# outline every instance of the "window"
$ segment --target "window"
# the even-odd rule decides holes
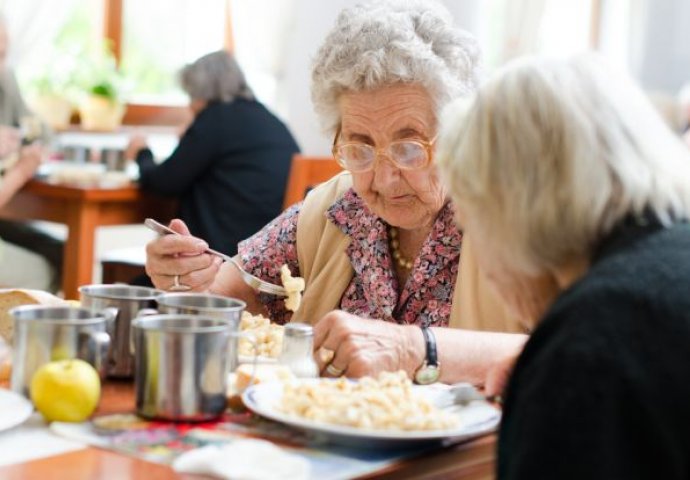
[[[181,67],[204,54],[224,48],[225,38],[225,22],[221,20],[225,11],[225,0],[204,0],[202,9],[199,0],[124,0],[123,15],[121,58],[120,66],[130,87],[129,98],[132,103],[151,104],[184,105],[187,99],[177,84],[177,73]]]
[[[59,90],[76,105],[86,90],[82,80],[95,70],[109,69],[109,62],[116,62],[122,74],[119,84],[128,106],[124,123],[147,123],[176,124],[186,117],[186,97],[179,87],[177,74],[181,67],[206,53],[224,48],[232,49],[228,0],[96,0],[28,0],[16,1],[0,0],[0,5],[7,17],[12,41],[13,59],[22,88],[28,99],[46,89]],[[111,52],[111,59],[96,60],[106,49]]]
[[[555,56],[563,56],[595,48],[599,45],[598,33],[600,6],[600,0],[579,1],[575,2],[568,0],[492,0],[481,3],[481,17],[484,23],[478,27],[482,33],[480,41],[485,53],[485,60],[489,69],[496,68],[511,59],[526,54],[539,54]]]
[[[32,2],[10,2],[4,6],[10,35],[10,62],[16,67],[18,78],[29,94],[51,89],[70,89],[78,70],[77,59],[85,57],[93,45],[99,45],[103,35],[102,22],[98,21],[103,15],[103,3],[88,0],[58,0],[50,5],[50,9],[36,9]],[[68,94],[73,95],[75,92],[69,90]]]

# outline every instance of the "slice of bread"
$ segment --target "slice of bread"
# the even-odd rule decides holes
[[[38,290],[20,289],[0,289],[0,334],[6,341],[10,345],[12,345],[14,325],[13,317],[9,314],[9,310],[15,307],[25,305],[45,305],[54,306],[67,305],[66,301],[47,292]]]

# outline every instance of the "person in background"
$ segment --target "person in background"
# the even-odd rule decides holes
[[[22,245],[12,242],[7,238],[0,235],[0,288],[12,287],[56,291],[57,285],[55,270],[44,257],[33,252]],[[0,208],[9,202],[14,195],[34,174],[41,162],[43,149],[38,145],[21,146],[20,135],[16,129],[5,126],[0,126]]]
[[[0,14],[0,124],[8,126],[20,127],[21,118],[30,114],[29,110],[21,94],[16,78],[12,69],[8,67],[7,62],[8,53],[10,45],[7,23],[4,15]]]
[[[256,99],[234,57],[225,51],[218,51],[204,56],[181,70],[181,86],[189,96],[194,119],[182,136],[176,149],[168,159],[159,164],[154,161],[151,150],[145,147],[145,140],[140,137],[132,137],[126,153],[129,158],[136,158],[140,172],[141,189],[180,199],[178,215],[187,225],[191,234],[203,239],[214,249],[230,255],[237,253],[237,244],[252,234],[281,212],[292,156],[300,151],[291,133],[283,123]]]
[[[167,235],[147,245],[147,271],[159,289],[176,289],[181,283],[195,290],[242,298],[251,312],[268,314],[274,322],[303,321],[314,324],[316,355],[322,375],[357,377],[402,369],[420,383],[466,381],[483,383],[494,363],[519,351],[527,337],[519,315],[509,315],[490,293],[476,267],[471,247],[453,222],[453,206],[436,171],[433,152],[438,126],[438,110],[453,98],[471,93],[477,86],[480,67],[478,45],[472,36],[456,27],[449,12],[438,1],[374,1],[344,9],[316,55],[312,72],[312,99],[322,124],[333,136],[333,156],[348,171],[313,189],[303,202],[289,209],[239,246],[238,261],[253,275],[279,285],[281,265],[286,264],[294,274],[305,278],[306,286],[300,308],[293,314],[285,309],[283,299],[258,293],[244,283],[237,269],[203,253],[204,243],[193,237]],[[530,317],[540,310],[541,300],[527,285],[514,286]],[[183,223],[175,219],[170,226],[181,233],[187,233]]]
[[[501,279],[508,271],[511,278],[550,275],[559,287],[517,360],[507,388],[499,436],[498,479],[687,479],[690,474],[690,381],[690,168],[690,152],[664,123],[641,90],[627,77],[607,67],[599,56],[581,56],[566,60],[522,59],[502,68],[473,98],[454,104],[447,113],[439,145],[439,164],[455,203],[458,222],[476,247],[478,263],[503,294]],[[503,299],[512,302],[511,291]]]
[[[680,90],[678,94],[678,102],[680,105],[683,120],[684,124],[684,130],[683,137],[686,144],[690,147],[690,82],[684,85]]]
[[[24,135],[19,127],[30,113],[24,101],[13,72],[6,63],[9,46],[9,40],[6,21],[0,13],[0,166],[3,176],[0,186],[0,205],[4,205],[34,174],[40,164],[43,153],[40,141],[32,142],[30,146],[22,146],[22,142],[27,143],[27,131]],[[0,247],[0,285],[7,287],[21,287],[42,289],[57,292],[60,286],[64,242],[36,228],[30,223],[0,220],[0,237],[4,241]],[[44,138],[48,131],[43,130],[35,135]]]

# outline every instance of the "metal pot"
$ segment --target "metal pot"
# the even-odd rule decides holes
[[[216,295],[192,293],[164,293],[156,298],[158,306],[157,310],[140,312],[142,313],[187,314],[223,319],[227,321],[231,332],[238,332],[242,313],[246,307],[245,302],[233,298]],[[238,336],[233,336],[229,343],[229,371],[234,371],[238,365]]]
[[[224,319],[185,314],[164,314],[138,317],[132,322],[136,370],[135,378],[136,404],[137,413],[145,418],[178,421],[203,421],[215,418],[222,414],[226,407],[228,360],[228,343],[236,334],[230,331],[230,322]]]
[[[131,336],[131,322],[140,310],[155,307],[157,297],[164,292],[153,288],[125,285],[87,285],[79,288],[82,306],[97,312],[109,308],[114,308],[117,312],[112,331],[110,331],[112,345],[108,357],[106,372],[109,377],[131,378],[134,373],[134,359],[130,350]]]

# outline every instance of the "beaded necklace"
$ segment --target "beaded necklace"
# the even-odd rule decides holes
[[[415,261],[407,259],[403,256],[400,250],[400,243],[398,238],[399,234],[397,227],[390,226],[389,229],[390,240],[390,244],[392,255],[398,266],[406,270],[411,270]]]

